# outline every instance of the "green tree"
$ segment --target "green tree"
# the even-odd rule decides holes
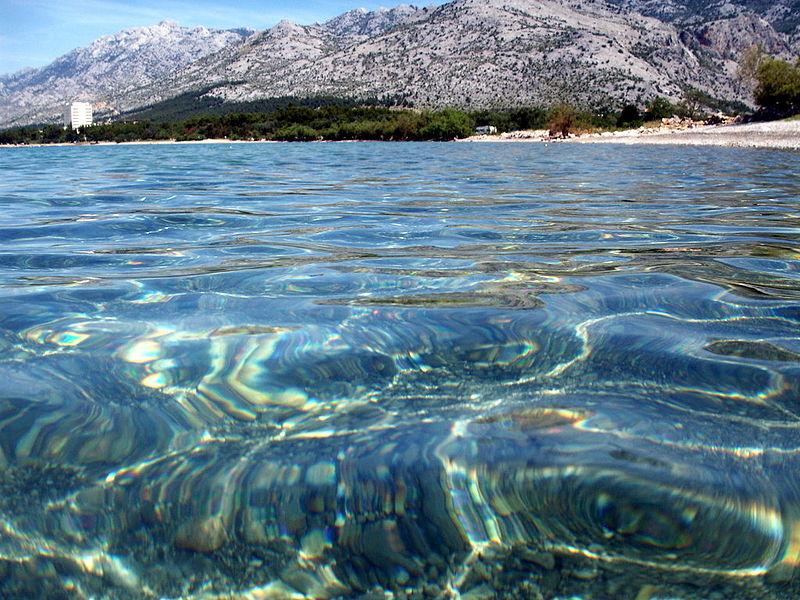
[[[616,123],[617,127],[635,127],[641,125],[642,120],[641,115],[638,109],[635,105],[629,104],[624,106],[617,119]]]
[[[310,141],[318,139],[319,135],[317,131],[305,125],[293,124],[279,129],[275,134],[274,139],[286,141]]]
[[[764,60],[759,67],[757,74],[757,86],[755,92],[756,103],[766,112],[775,116],[787,116],[800,112],[800,64],[794,65],[782,60],[770,58]]]
[[[701,107],[704,105],[704,101],[708,97],[700,89],[689,87],[684,90],[682,106],[686,116],[695,119],[702,117]]]
[[[420,134],[422,138],[432,140],[448,140],[465,138],[470,136],[474,130],[474,122],[471,117],[461,112],[453,110],[444,110],[431,114],[427,124],[421,129]]]
[[[672,104],[667,98],[661,97],[656,97],[648,103],[644,115],[645,120],[660,120],[666,118],[670,118],[676,114],[677,107]]]

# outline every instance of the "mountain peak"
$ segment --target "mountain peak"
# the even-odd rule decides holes
[[[74,50],[42,68],[30,69],[0,78],[0,124],[32,123],[56,120],[67,101],[79,95],[87,99],[106,102],[111,98],[130,89],[148,85],[186,67],[190,64],[225,47],[240,43],[250,34],[245,31],[229,31],[211,30],[203,27],[192,29],[180,26],[174,21],[166,20],[154,25],[123,30],[116,34],[100,38],[86,47]]]
[[[277,36],[288,36],[290,37],[304,34],[304,27],[288,19],[283,19],[271,28],[267,30],[264,34],[272,37]]]
[[[697,88],[718,99],[747,101],[749,92],[737,77],[736,62],[743,49],[760,42],[770,53],[789,58],[800,53],[800,0],[530,0],[454,0],[434,8],[418,8],[409,4],[375,10],[354,9],[321,24],[301,25],[285,20],[255,36],[251,30],[222,31],[200,27],[191,30],[169,19],[147,28],[125,30],[68,53],[46,67],[0,78],[0,126],[56,120],[66,99],[82,95],[122,113],[183,95],[211,96],[214,102],[239,102],[273,97],[326,95],[360,99],[375,98],[422,107],[484,108],[505,105],[546,105],[556,102],[619,104],[644,102],[657,95],[679,100],[687,87]]]
[[[382,7],[374,11],[370,11],[364,8],[358,8],[347,12],[326,22],[322,26],[334,34],[340,36],[370,36],[382,34],[393,28],[422,11],[413,6],[406,4],[402,4],[390,9]]]

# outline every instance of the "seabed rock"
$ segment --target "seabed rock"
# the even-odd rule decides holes
[[[229,538],[221,517],[212,516],[193,520],[186,523],[179,528],[176,534],[174,543],[177,548],[205,553],[210,553],[220,549]]]

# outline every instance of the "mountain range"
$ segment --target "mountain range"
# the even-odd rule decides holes
[[[100,118],[113,118],[187,94],[228,104],[271,98],[329,96],[423,107],[487,108],[567,102],[596,107],[642,102],[657,95],[679,100],[692,87],[713,98],[750,102],[749,89],[738,77],[737,62],[745,50],[758,44],[769,54],[789,58],[800,56],[800,0],[479,0],[456,0],[436,7],[403,6],[375,11],[353,10],[324,23],[301,25],[284,21],[267,30],[186,28],[171,22],[124,31],[75,50],[46,66],[0,77],[0,126],[57,121],[69,101],[90,100]]]

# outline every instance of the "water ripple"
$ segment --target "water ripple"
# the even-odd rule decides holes
[[[422,590],[443,594],[522,591],[554,596],[653,597],[785,598],[800,595],[793,573],[800,562],[800,213],[797,153],[749,150],[446,144],[305,144],[1,149],[0,167],[0,597],[216,598],[329,597]]]

